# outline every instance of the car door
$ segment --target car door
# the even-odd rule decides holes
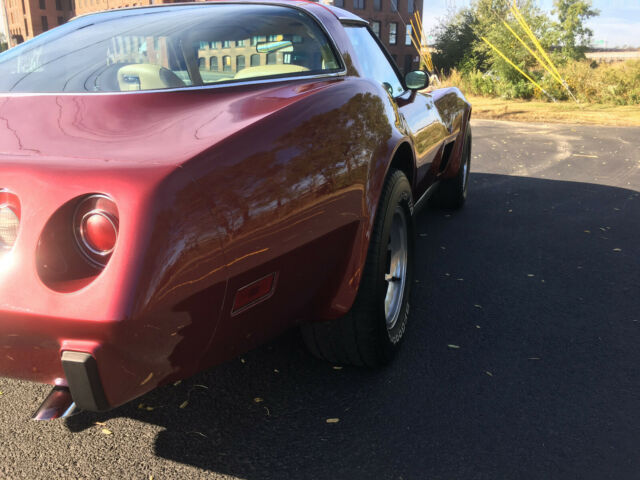
[[[437,178],[437,166],[431,164],[440,159],[443,144],[451,134],[443,122],[430,94],[420,92],[413,94],[406,89],[395,64],[386,50],[371,30],[364,24],[346,23],[344,27],[356,53],[360,75],[382,84],[390,95],[390,101],[394,103],[406,128],[407,132],[413,143],[416,159],[416,179],[414,187],[417,200]]]

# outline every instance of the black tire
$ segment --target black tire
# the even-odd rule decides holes
[[[447,209],[458,209],[462,207],[466,201],[468,188],[468,180],[470,171],[471,149],[472,139],[471,128],[469,125],[466,131],[460,167],[456,176],[450,179],[442,180],[439,184],[432,198],[432,205]]]
[[[413,209],[411,188],[406,176],[402,171],[392,170],[385,181],[373,229],[363,274],[355,302],[348,314],[334,321],[310,323],[301,327],[303,338],[310,352],[319,358],[333,363],[372,367],[380,366],[390,362],[398,350],[405,335],[409,311],[409,299],[413,278],[414,229],[412,213]],[[401,245],[402,216],[406,227],[406,258],[405,269],[396,266],[396,272],[404,271],[404,285],[400,276],[389,280],[392,251],[400,252],[400,248],[393,250],[391,243],[392,225],[394,246]],[[388,325],[385,303],[388,288],[395,288],[396,296],[395,308],[390,307],[390,320]],[[395,265],[402,265],[400,260]]]

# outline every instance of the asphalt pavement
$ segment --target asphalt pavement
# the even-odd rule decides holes
[[[474,121],[471,183],[467,205],[460,211],[425,210],[418,215],[416,272],[406,344],[395,362],[385,370],[337,369],[308,355],[294,331],[240,358],[172,386],[161,388],[133,403],[104,414],[84,413],[66,420],[35,422],[29,418],[49,391],[45,386],[0,378],[0,478],[83,478],[170,479],[184,478],[301,479],[640,479],[640,129]]]

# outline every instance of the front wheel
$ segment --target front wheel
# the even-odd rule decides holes
[[[316,356],[329,362],[374,367],[388,363],[395,355],[404,337],[409,313],[409,298],[413,277],[414,229],[412,213],[413,206],[410,184],[402,171],[392,170],[385,181],[373,229],[363,275],[355,302],[349,313],[343,317],[332,321],[302,325],[302,334],[307,347]]]
[[[471,127],[467,125],[462,153],[460,167],[456,176],[450,179],[442,180],[438,186],[433,198],[433,203],[437,206],[448,209],[460,209],[464,204],[467,197],[469,176],[470,172],[471,148],[472,138],[471,131]]]

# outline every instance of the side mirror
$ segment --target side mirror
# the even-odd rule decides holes
[[[418,90],[426,88],[429,84],[429,77],[426,72],[418,70],[407,73],[404,78],[406,87],[410,90]]]

